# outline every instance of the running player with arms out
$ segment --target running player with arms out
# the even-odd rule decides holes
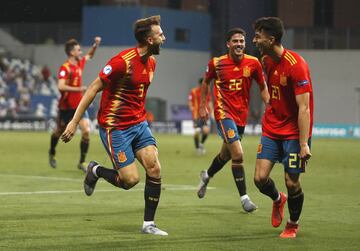
[[[205,149],[204,144],[210,132],[210,120],[205,121],[200,119],[199,112],[201,100],[201,85],[203,81],[203,78],[200,78],[198,83],[200,84],[196,87],[192,88],[189,94],[188,99],[188,104],[189,108],[192,113],[193,124],[195,132],[194,133],[194,139],[196,151],[197,154],[205,154]],[[211,97],[210,92],[207,97],[206,106],[210,113],[212,114],[211,105]],[[201,136],[201,142],[200,139],[200,134]]]
[[[154,223],[155,213],[159,202],[161,190],[161,169],[155,140],[146,120],[145,101],[148,88],[153,78],[156,63],[153,55],[159,54],[161,45],[165,42],[165,37],[160,26],[160,16],[153,16],[148,18],[137,20],[134,25],[134,34],[138,43],[136,47],[127,49],[112,58],[101,71],[98,76],[89,87],[81,101],[73,117],[62,136],[64,142],[70,141],[84,112],[94,99],[97,93],[102,91],[98,120],[100,136],[103,144],[113,164],[113,169],[109,169],[92,160],[89,164],[84,182],[85,193],[89,196],[94,192],[95,186],[100,177],[115,186],[127,190],[139,183],[139,171],[135,161],[135,157],[146,170],[146,177],[144,194],[145,206],[142,232],[147,234],[168,235],[165,231],[160,230]]]
[[[82,94],[86,87],[82,85],[82,75],[86,62],[93,58],[96,50],[101,41],[101,37],[94,37],[94,43],[88,52],[84,57],[81,56],[82,52],[81,47],[78,41],[74,39],[68,40],[65,44],[65,51],[68,57],[67,59],[60,68],[58,74],[58,88],[61,94],[58,106],[59,110],[58,112],[57,125],[51,136],[49,155],[49,163],[51,167],[56,168],[57,164],[55,157],[57,143],[66,126],[73,116],[78,105],[82,97]],[[80,154],[80,159],[78,164],[78,168],[86,173],[86,165],[84,164],[89,145],[90,123],[88,114],[86,112],[79,123],[81,131]]]
[[[261,65],[258,59],[244,53],[245,45],[245,31],[239,28],[233,28],[226,34],[227,42],[228,54],[211,59],[209,63],[202,86],[200,113],[201,118],[207,119],[208,112],[205,106],[209,83],[214,79],[214,113],[218,131],[222,138],[223,142],[220,152],[214,159],[208,170],[201,171],[200,176],[200,183],[198,193],[198,198],[204,198],[208,182],[231,159],[231,167],[234,180],[240,196],[243,209],[247,212],[253,212],[258,208],[250,199],[246,192],[245,174],[243,160],[243,149],[240,141],[244,132],[248,114],[249,106],[249,94],[252,80],[256,81],[260,90],[262,98],[265,104],[269,101],[269,96]]]
[[[287,222],[285,229],[280,235],[281,238],[295,238],[299,228],[298,222],[303,207],[304,195],[300,182],[300,173],[304,172],[306,163],[311,156],[310,150],[313,120],[313,94],[309,68],[305,60],[298,54],[283,47],[281,41],[284,30],[283,22],[278,17],[263,17],[254,22],[255,36],[253,41],[263,57],[263,63],[268,79],[268,85],[270,96],[270,101],[265,112],[262,123],[262,133],[261,142],[258,148],[254,180],[259,190],[273,200],[272,219],[272,225],[277,228],[281,225],[284,215],[284,207],[287,199],[290,218]],[[287,189],[288,197],[283,193],[278,191],[269,175],[276,161],[282,163],[284,167],[285,177],[285,182]]]

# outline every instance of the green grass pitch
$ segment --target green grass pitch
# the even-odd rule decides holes
[[[156,219],[156,224],[170,234],[166,237],[144,235],[140,233],[143,214],[143,190],[144,172],[141,166],[141,183],[129,191],[122,191],[103,181],[99,182],[92,197],[85,196],[82,189],[83,175],[76,167],[79,156],[79,135],[76,135],[73,141],[67,144],[59,143],[57,150],[58,169],[51,169],[48,165],[47,154],[50,138],[49,133],[9,132],[0,133],[0,250],[177,250],[181,251],[202,250],[360,250],[360,140],[313,139],[312,151],[313,156],[301,180],[305,196],[305,200],[298,237],[293,240],[282,240],[278,236],[284,227],[285,222],[277,229],[271,227],[270,218],[272,204],[270,200],[258,192],[252,181],[254,171],[255,155],[259,138],[254,136],[246,136],[243,141],[248,193],[259,208],[254,214],[247,214],[242,211],[239,197],[228,165],[208,184],[211,188],[204,199],[197,199],[196,192],[199,172],[208,166],[219,149],[221,142],[217,135],[211,135],[206,143],[207,153],[203,156],[197,156],[194,150],[192,137],[175,135],[156,135],[162,167],[163,188]],[[109,160],[97,135],[93,134],[87,160],[95,159],[105,165],[110,166]],[[271,174],[279,190],[284,191],[283,168],[277,164]],[[286,220],[289,215],[286,208]]]

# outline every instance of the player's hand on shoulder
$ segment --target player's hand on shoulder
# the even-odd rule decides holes
[[[76,131],[77,127],[77,123],[76,123],[71,120],[68,124],[65,130],[61,136],[61,140],[66,143],[70,141],[73,137]]]

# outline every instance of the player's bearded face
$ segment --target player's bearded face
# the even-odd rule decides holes
[[[231,55],[238,57],[243,55],[245,47],[245,37],[241,34],[235,34],[231,37],[230,41],[227,42],[227,46]]]
[[[253,42],[257,48],[258,48],[261,55],[265,55],[268,54],[271,49],[271,43],[268,35],[266,34],[262,31],[256,31],[255,34],[253,41]]]
[[[160,49],[161,45],[165,42],[165,37],[162,30],[160,26],[156,25],[154,27],[153,25],[152,39],[152,43],[149,44],[149,50],[152,54],[157,55],[160,53]]]

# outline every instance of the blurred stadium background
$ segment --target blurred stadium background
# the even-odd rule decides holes
[[[0,11],[0,129],[46,129],[52,126],[51,122],[56,114],[57,101],[56,72],[65,59],[63,45],[66,40],[72,37],[77,39],[82,43],[84,52],[92,42],[95,35],[102,36],[103,41],[94,59],[86,66],[82,83],[88,85],[97,75],[101,68],[111,56],[125,48],[135,44],[132,32],[132,24],[137,18],[157,14],[162,15],[162,24],[167,40],[158,61],[158,69],[148,94],[147,109],[154,114],[153,131],[183,132],[190,133],[188,123],[183,121],[191,118],[187,106],[187,94],[203,74],[210,57],[220,55],[226,52],[224,35],[229,28],[236,26],[243,27],[247,32],[247,54],[258,55],[251,42],[253,37],[252,24],[257,17],[275,15],[283,19],[286,26],[286,34],[283,42],[288,48],[298,51],[309,63],[314,84],[315,100],[315,135],[323,136],[360,137],[360,83],[358,77],[360,50],[360,19],[357,12],[360,6],[359,0],[228,0],[223,1],[209,0],[107,0],[41,1],[14,0],[2,1]],[[254,87],[251,104],[250,124],[258,124],[261,116],[261,102]],[[90,108],[92,118],[96,117],[97,103]]]

